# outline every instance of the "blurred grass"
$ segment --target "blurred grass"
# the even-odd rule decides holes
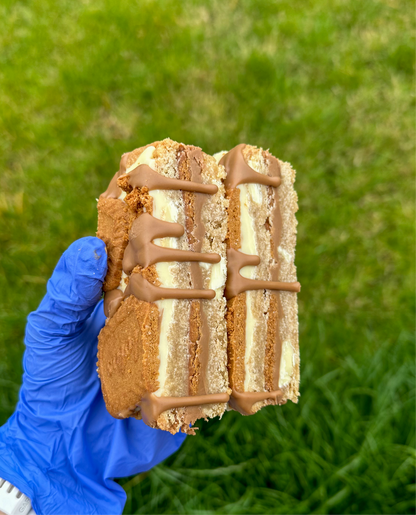
[[[293,164],[298,171],[296,186],[300,201],[297,264],[302,288],[300,308],[302,375],[300,404],[268,409],[251,418],[228,412],[221,422],[201,423],[198,437],[188,438],[181,451],[148,474],[120,481],[129,493],[125,513],[413,513],[415,509],[414,374],[414,42],[413,1],[334,0],[302,1],[229,0],[141,1],[114,0],[42,2],[3,0],[0,6],[0,282],[0,424],[13,413],[21,377],[22,340],[26,316],[38,304],[45,291],[45,283],[62,251],[75,239],[96,231],[95,198],[106,186],[123,152],[165,136],[202,146],[208,153],[229,148],[242,141],[260,145]]]

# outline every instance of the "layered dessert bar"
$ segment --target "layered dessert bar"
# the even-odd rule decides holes
[[[227,270],[226,259],[227,215],[228,200],[224,190],[225,169],[199,148],[164,139],[123,155],[119,170],[98,202],[98,236],[106,243],[108,258],[108,271],[103,288],[105,292],[104,306],[107,321],[99,336],[98,368],[107,409],[116,418],[134,417],[141,418],[149,425],[175,433],[179,431],[193,433],[192,424],[199,418],[210,418],[222,415],[229,399],[227,358],[226,300],[224,294]]]
[[[215,158],[226,174],[225,184],[226,196],[229,201],[227,241],[227,279],[226,283],[229,381],[232,391],[229,406],[245,415],[253,414],[264,406],[272,404],[284,404],[288,399],[296,403],[299,393],[299,365],[297,293],[301,289],[296,277],[294,261],[296,238],[296,226],[297,196],[293,186],[296,174],[289,164],[278,160],[268,152],[253,146],[241,144],[229,151],[216,154]]]

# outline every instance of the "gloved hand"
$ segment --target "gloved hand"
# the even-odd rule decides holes
[[[23,383],[15,413],[0,430],[0,477],[9,481],[32,500],[32,505],[37,514],[114,514],[122,512],[126,498],[125,492],[112,478],[132,475],[148,470],[177,450],[185,438],[181,433],[173,436],[166,432],[150,428],[140,421],[134,419],[116,420],[109,415],[105,407],[96,370],[97,336],[105,322],[101,297],[103,280],[106,274],[107,260],[104,243],[97,238],[87,237],[73,243],[62,256],[47,286],[47,293],[36,312],[30,314],[26,328]]]

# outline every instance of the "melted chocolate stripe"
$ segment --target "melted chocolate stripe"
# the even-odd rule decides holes
[[[239,412],[243,415],[249,415],[253,414],[252,409],[253,405],[258,402],[264,400],[272,400],[279,404],[283,404],[287,401],[282,401],[283,395],[283,391],[279,389],[274,391],[268,392],[239,392],[233,389],[230,399],[229,403],[232,408]]]
[[[210,300],[215,298],[215,291],[210,289],[205,290],[197,289],[164,288],[156,286],[147,281],[140,273],[135,273],[130,276],[128,285],[125,291],[125,296],[134,295],[140,300],[148,302],[155,302],[156,300],[169,299],[206,299]]]
[[[119,169],[112,178],[106,191],[100,195],[100,197],[107,198],[118,198],[120,195],[122,190],[117,184],[118,178],[125,173],[127,160],[129,153],[122,154],[122,157],[120,163]]]
[[[105,292],[104,299],[104,312],[106,317],[111,317],[115,314],[124,298],[123,292],[119,289],[115,289],[110,291]]]
[[[216,194],[219,188],[213,184],[205,184],[166,177],[155,171],[146,164],[142,164],[125,176],[129,178],[129,183],[132,188],[139,187],[137,188],[147,187],[149,191],[154,190],[179,190],[197,192],[209,194]]]
[[[254,183],[276,187],[278,187],[281,183],[280,177],[274,176],[269,176],[261,174],[252,169],[245,161],[242,151],[246,145],[244,144],[240,144],[223,156],[219,163],[224,166],[227,174],[225,182],[225,186],[227,190],[234,189],[240,184]]]
[[[197,310],[199,317],[198,338],[191,344],[189,363],[191,372],[197,376],[192,381],[196,381],[196,385],[189,382],[189,393],[203,395],[207,393],[206,382],[206,371],[209,359],[209,327],[207,318],[204,309],[204,303],[200,301],[196,301],[194,309]],[[201,251],[205,232],[203,223],[201,218],[203,206],[209,197],[203,193],[183,191],[183,195],[185,206],[186,225],[189,244],[192,250],[196,253]],[[202,175],[202,168],[204,160],[202,152],[199,148],[192,148],[186,147],[181,155],[179,159],[179,167],[180,177],[189,182],[191,181],[198,184],[202,184],[203,180]],[[198,263],[193,262],[190,267],[192,284],[194,288],[203,288],[203,276],[201,268]],[[190,320],[190,324],[195,322]],[[220,261],[220,255],[218,261]]]
[[[213,253],[200,253],[191,251],[162,247],[154,244],[152,240],[156,238],[183,235],[184,231],[183,227],[179,224],[158,220],[146,212],[137,218],[133,223],[129,235],[129,243],[126,248],[123,259],[123,269],[126,274],[129,274],[137,264],[145,268],[156,263],[174,261],[185,262],[200,261],[210,263],[218,263],[221,259],[220,255]]]
[[[232,248],[227,249],[228,270],[228,274],[225,291],[225,295],[227,299],[231,299],[243,291],[265,289],[281,291],[285,291],[300,292],[300,282],[295,282],[289,283],[285,282],[271,281],[251,279],[241,276],[240,269],[245,266],[252,265],[258,265],[260,261],[259,256],[251,256],[243,253]]]
[[[170,409],[209,404],[224,403],[228,402],[230,397],[228,393],[211,394],[183,397],[159,397],[152,393],[145,393],[140,402],[141,412],[144,422],[149,425],[154,425],[161,413]]]

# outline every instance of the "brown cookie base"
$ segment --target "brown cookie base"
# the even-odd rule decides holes
[[[131,416],[141,418],[138,408],[141,398],[145,391],[155,391],[158,387],[158,369],[159,365],[158,352],[159,330],[159,310],[155,304],[137,300],[134,296],[129,296],[121,305],[113,317],[108,319],[106,324],[99,334],[98,353],[98,360],[97,364],[101,381],[103,396],[109,413],[116,418],[125,418]]]

